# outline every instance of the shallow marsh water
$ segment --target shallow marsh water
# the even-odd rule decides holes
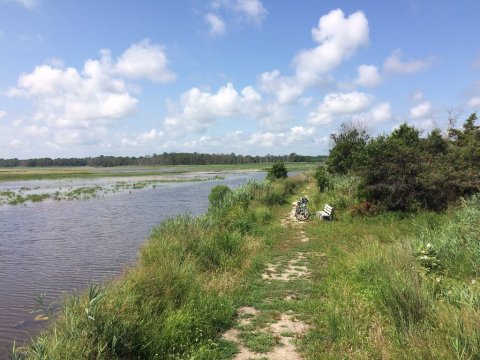
[[[12,346],[14,340],[19,344],[23,343],[45,326],[46,322],[31,311],[36,309],[35,296],[46,293],[46,303],[60,299],[62,295],[76,289],[81,290],[93,283],[103,281],[120,273],[124,267],[134,262],[139,246],[147,239],[152,228],[166,218],[185,213],[196,215],[205,212],[208,206],[208,196],[213,185],[224,184],[233,187],[244,184],[250,179],[261,180],[266,176],[263,172],[250,173],[222,174],[226,179],[191,182],[160,183],[142,189],[121,191],[84,200],[64,201],[47,200],[43,202],[0,206],[0,359],[6,357]],[[47,189],[55,189],[59,184],[43,180],[39,182],[15,183],[16,187]],[[108,178],[102,186],[118,180]]]

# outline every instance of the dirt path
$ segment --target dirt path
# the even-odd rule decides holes
[[[239,360],[258,359],[281,360],[299,360],[303,359],[297,348],[297,344],[310,328],[308,324],[300,319],[301,314],[291,309],[284,310],[305,297],[299,289],[304,288],[310,280],[311,273],[309,269],[309,264],[312,254],[297,250],[310,240],[303,229],[306,223],[298,221],[295,217],[295,210],[296,202],[293,202],[291,211],[280,223],[295,236],[288,243],[289,249],[275,258],[275,262],[267,263],[258,284],[265,293],[264,299],[258,304],[258,308],[254,307],[243,307],[237,310],[237,324],[223,335],[224,339],[235,343],[239,351],[232,359]]]

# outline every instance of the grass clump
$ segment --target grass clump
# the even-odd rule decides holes
[[[261,353],[267,353],[273,349],[278,342],[277,338],[271,334],[267,332],[263,332],[257,331],[259,332],[248,332],[242,333],[242,340],[245,346],[249,349],[254,352]]]

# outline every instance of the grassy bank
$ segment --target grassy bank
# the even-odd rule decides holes
[[[272,243],[273,223],[286,199],[299,186],[306,180],[303,176],[276,183],[251,183],[228,194],[223,201],[210,209],[206,215],[196,218],[181,216],[164,222],[153,230],[151,237],[141,250],[137,264],[126,272],[117,280],[102,287],[91,287],[89,291],[67,298],[48,330],[37,338],[28,348],[14,351],[14,357],[32,359],[165,359],[188,358],[205,359],[226,358],[235,352],[235,347],[218,336],[232,325],[236,309],[242,298],[242,291],[247,272],[254,266],[260,266],[261,256]]]
[[[358,181],[351,177],[336,177],[329,191],[319,193],[313,180],[298,178],[272,183],[252,183],[233,192],[224,191],[205,216],[198,218],[180,217],[166,221],[154,230],[150,239],[141,250],[137,265],[115,282],[68,299],[49,330],[37,339],[20,358],[37,359],[233,359],[238,351],[248,351],[258,358],[273,358],[278,349],[288,349],[287,340],[305,359],[477,359],[480,352],[480,236],[477,228],[480,221],[480,197],[473,197],[444,213],[421,212],[414,214],[379,212],[356,205],[355,192]],[[300,224],[290,217],[291,201],[306,193],[310,198],[309,209],[313,212],[328,202],[335,207],[334,221],[311,220]],[[305,329],[297,332],[288,327],[277,329],[282,321]],[[235,334],[233,339],[222,336],[227,330]]]

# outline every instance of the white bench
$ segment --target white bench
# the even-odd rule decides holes
[[[324,209],[325,210],[319,211],[316,213],[316,217],[322,220],[333,220],[333,212],[334,208],[328,204],[325,204]]]

